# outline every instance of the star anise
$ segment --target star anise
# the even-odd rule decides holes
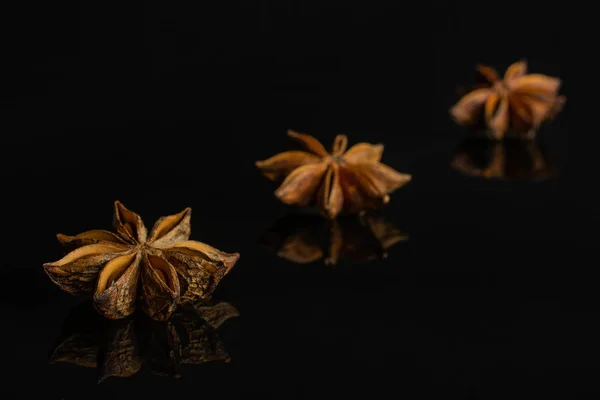
[[[113,225],[117,233],[101,230],[92,230],[73,236],[58,234],[57,239],[72,251],[58,261],[44,264],[45,271],[52,281],[65,291],[72,294],[94,293],[93,299],[96,309],[107,318],[114,319],[124,318],[133,313],[140,296],[142,309],[153,319],[164,320],[171,315],[179,301],[188,301],[209,296],[216,288],[221,279],[230,271],[239,258],[239,253],[225,253],[201,242],[188,240],[191,232],[191,209],[187,208],[180,213],[160,218],[149,234],[140,216],[125,207],[117,200],[114,204]]]
[[[509,66],[502,80],[494,69],[488,66],[478,65],[476,69],[486,82],[462,97],[457,104],[450,109],[450,113],[458,124],[475,127],[479,125],[484,125],[489,135],[496,139],[501,139],[506,135],[531,138],[535,135],[540,124],[553,118],[562,108],[566,100],[564,96],[557,95],[561,84],[561,79],[540,74],[527,74],[527,63],[522,60]]]
[[[51,352],[50,363],[65,362],[89,368],[96,368],[99,382],[111,376],[120,377],[128,377],[138,373],[145,361],[154,374],[178,377],[180,364],[199,364],[212,361],[223,361],[228,362],[230,358],[217,333],[217,329],[227,320],[239,316],[239,312],[231,305],[225,302],[214,303],[210,300],[200,300],[179,306],[168,322],[154,321],[147,318],[144,314],[136,313],[128,318],[115,321],[104,319],[95,312],[90,302],[85,302],[73,308],[64,322],[61,335]]]
[[[521,181],[539,181],[552,177],[556,171],[549,158],[537,141],[504,141],[494,142],[469,138],[462,142],[455,152],[451,165],[455,169],[465,174],[482,178]]]
[[[354,213],[377,208],[389,202],[389,194],[407,183],[411,180],[411,175],[400,173],[380,162],[383,151],[383,144],[358,143],[346,151],[348,141],[346,135],[336,135],[331,153],[316,139],[309,135],[289,130],[288,135],[300,143],[308,151],[286,151],[263,161],[257,161],[256,165],[268,179],[282,181],[275,194],[282,202],[290,205],[307,206],[316,204],[325,216],[332,219],[343,212]]]
[[[326,265],[335,265],[341,259],[357,263],[366,262],[386,257],[388,249],[397,243],[408,239],[408,236],[399,231],[391,222],[385,220],[382,216],[365,214],[359,216],[355,215],[348,215],[332,220],[324,219],[316,215],[291,214],[279,219],[261,238],[261,243],[277,252],[278,256],[298,264],[308,264],[323,258]]]

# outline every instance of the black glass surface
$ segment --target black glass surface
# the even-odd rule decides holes
[[[2,97],[2,247],[0,305],[3,368],[0,392],[11,398],[77,399],[166,398],[267,398],[282,399],[393,398],[524,399],[549,398],[595,398],[600,351],[595,270],[597,207],[593,175],[598,139],[593,117],[581,119],[593,98],[584,78],[594,66],[573,47],[585,48],[594,27],[576,24],[569,4],[541,8],[531,2],[468,5],[464,2],[393,3],[305,2],[278,1],[259,5],[251,2],[146,2],[142,5],[48,4],[32,9],[19,4],[3,15],[10,19]],[[62,257],[55,233],[75,234],[91,229],[110,229],[114,199],[139,213],[150,228],[156,219],[192,207],[192,238],[242,256],[230,274],[222,280],[213,301],[233,307],[232,317],[213,327],[194,310],[183,311],[171,325],[157,324],[140,315],[120,325],[97,318],[88,300],[63,293],[44,275],[42,264]],[[414,178],[391,196],[391,201],[380,213],[328,222],[310,212],[280,205],[273,193],[277,186],[260,175],[253,163],[291,148],[286,129],[310,133],[329,147],[337,133],[347,134],[350,145],[363,141],[386,144],[382,162]],[[567,105],[555,121],[542,127],[535,143],[474,141],[449,118],[448,109],[458,100],[457,85],[472,83],[475,63],[486,63],[503,71],[509,64],[526,57],[531,71],[561,77]],[[190,343],[190,331],[204,346],[195,363],[169,358],[176,343]],[[128,358],[127,340],[137,341],[140,359]],[[118,353],[124,358],[106,365]],[[105,376],[107,371],[131,377]]]

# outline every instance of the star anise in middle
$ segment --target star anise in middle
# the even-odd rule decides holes
[[[411,180],[411,175],[398,172],[380,162],[383,151],[383,144],[358,143],[346,151],[348,143],[347,136],[340,134],[335,137],[331,153],[315,138],[309,135],[289,130],[288,135],[300,143],[308,151],[286,151],[263,161],[257,161],[256,165],[266,177],[272,180],[284,180],[274,194],[284,203],[301,206],[316,204],[325,216],[332,219],[343,212],[354,213],[377,208],[389,202],[389,194],[407,183]]]

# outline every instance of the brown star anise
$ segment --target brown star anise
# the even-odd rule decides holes
[[[383,144],[358,143],[346,151],[348,141],[346,135],[337,135],[333,144],[332,152],[328,153],[324,146],[312,136],[289,130],[288,135],[300,143],[308,151],[286,151],[263,161],[257,161],[256,165],[266,177],[272,180],[284,180],[274,194],[284,203],[302,206],[316,204],[325,216],[332,219],[342,212],[354,213],[377,208],[389,202],[389,194],[407,183],[411,180],[411,175],[400,173],[380,162],[383,151]]]
[[[380,215],[370,215],[366,213],[362,215],[348,215],[332,220],[324,219],[317,215],[291,214],[277,220],[275,224],[261,237],[260,242],[276,251],[278,256],[298,264],[308,264],[323,258],[325,265],[335,265],[341,259],[357,263],[366,262],[386,257],[388,249],[397,243],[408,239],[407,235],[398,230],[391,222],[387,221]]]
[[[94,292],[94,304],[97,310],[107,318],[116,319],[127,317],[135,311],[137,300],[141,297],[141,307],[152,319],[165,320],[170,316],[178,302],[204,298],[212,293],[221,279],[230,271],[239,258],[239,253],[224,253],[204,243],[188,240],[191,232],[191,209],[187,208],[180,213],[160,218],[149,234],[140,216],[124,207],[120,202],[115,201],[113,224],[117,234],[102,230],[92,230],[73,236],[58,234],[57,239],[72,251],[57,261],[44,264],[45,271],[52,281],[67,293],[76,294]]]
[[[128,318],[115,321],[105,319],[95,313],[92,304],[85,302],[73,308],[64,322],[61,335],[51,352],[50,363],[65,362],[89,368],[96,368],[99,382],[109,377],[128,377],[137,373],[145,362],[154,374],[178,377],[180,364],[198,364],[218,360],[228,362],[230,358],[216,331],[227,320],[239,316],[239,312],[231,305],[225,302],[214,303],[209,300],[200,300],[195,302],[181,305],[167,322],[149,320],[144,314],[136,313]]]
[[[560,79],[540,74],[527,74],[527,62],[519,61],[508,67],[502,80],[494,69],[488,66],[478,65],[476,69],[486,82],[462,97],[457,104],[450,109],[450,114],[458,124],[476,127],[483,124],[489,135],[495,139],[501,139],[506,135],[521,137],[532,138],[540,124],[554,117],[562,108],[566,100],[564,96],[557,95],[561,84]]]

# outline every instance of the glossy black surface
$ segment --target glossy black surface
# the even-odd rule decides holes
[[[3,156],[0,161],[3,184],[3,224],[0,305],[3,370],[0,391],[12,398],[31,397],[42,390],[46,399],[199,398],[443,398],[480,399],[586,398],[596,392],[600,351],[595,268],[597,211],[593,174],[597,139],[594,126],[579,118],[591,89],[580,76],[593,70],[583,54],[574,59],[573,42],[585,47],[585,34],[561,28],[573,23],[568,5],[538,9],[531,3],[508,4],[471,7],[455,1],[409,6],[338,2],[305,3],[280,1],[259,8],[251,3],[186,5],[154,2],[116,9],[81,3],[77,9],[50,3],[32,11],[15,5],[10,54],[4,61],[12,71],[2,92]],[[109,228],[115,198],[140,214],[149,226],[157,217],[193,207],[192,238],[241,255],[240,261],[220,285],[215,299],[232,304],[241,314],[218,327],[218,335],[232,360],[180,366],[180,379],[153,375],[147,362],[132,378],[106,378],[99,386],[95,369],[49,361],[72,309],[86,301],[60,292],[44,275],[41,265],[62,255],[54,234]],[[313,133],[329,147],[336,133],[347,133],[351,144],[364,141],[385,143],[383,162],[413,176],[413,181],[393,194],[381,217],[408,237],[383,251],[352,221],[347,224],[354,247],[334,264],[326,264],[327,252],[312,263],[298,264],[277,255],[282,241],[302,231],[327,250],[329,227],[285,216],[298,211],[279,205],[272,193],[276,186],[259,175],[253,162],[289,148],[287,128]],[[470,82],[477,61],[502,69],[525,56],[532,71],[562,77],[568,105],[556,121],[540,130],[540,147],[533,151],[515,142],[494,150],[490,144],[461,144],[466,134],[448,118],[448,108],[457,100],[456,85]],[[464,173],[485,170],[497,151],[508,161],[496,180]],[[472,167],[460,171],[452,166],[458,155]],[[151,329],[140,323],[141,334]]]

